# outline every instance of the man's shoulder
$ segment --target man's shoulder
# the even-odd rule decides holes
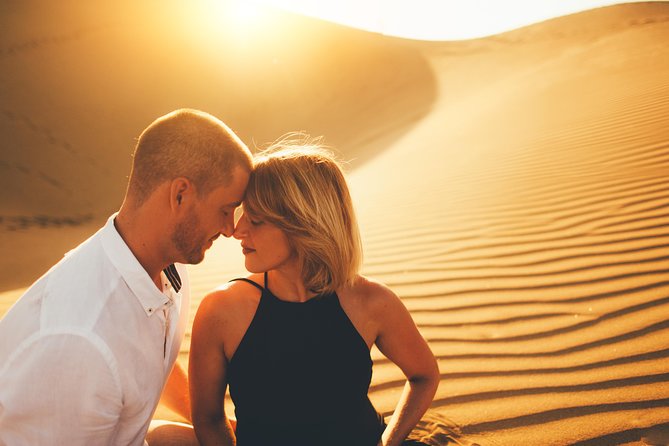
[[[79,245],[65,254],[62,258],[32,284],[15,303],[12,309],[17,310],[21,307],[28,306],[23,312],[35,313],[38,309],[41,313],[44,308],[44,302],[48,297],[50,301],[57,300],[61,296],[65,297],[71,295],[81,282],[80,278],[98,273],[94,265],[101,262],[101,249],[99,249],[99,241],[95,242],[97,234],[90,237]],[[99,286],[99,282],[97,277],[89,281],[92,285]]]
[[[68,273],[73,266],[78,264],[82,264],[105,255],[100,241],[101,235],[101,231],[97,231],[75,247],[64,253],[62,258],[47,271],[43,276],[49,276]]]
[[[44,290],[48,293],[57,293],[61,290],[79,290],[83,289],[96,290],[105,287],[107,280],[119,274],[113,268],[102,246],[99,233],[96,233],[78,246],[65,254],[63,258],[44,275],[48,277],[48,284]]]
[[[116,271],[106,255],[100,241],[99,233],[97,233],[69,252],[40,279],[41,285],[38,290],[41,300],[40,316],[42,323],[47,326],[67,325],[76,326],[91,326],[103,309],[121,279],[120,274]]]

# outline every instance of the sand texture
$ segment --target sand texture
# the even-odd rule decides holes
[[[564,17],[489,38],[460,42],[415,42],[376,35],[279,13],[270,16],[262,29],[242,35],[216,24],[204,7],[169,6],[153,12],[154,2],[96,7],[72,1],[53,3],[32,1],[1,4],[0,85],[0,127],[2,131],[0,242],[5,249],[0,279],[0,316],[27,285],[66,251],[88,235],[120,204],[135,136],[154,117],[181,106],[205,109],[229,123],[249,145],[266,143],[288,131],[303,130],[324,138],[346,158],[365,245],[364,273],[387,283],[401,296],[439,360],[442,380],[431,412],[448,420],[451,443],[490,445],[669,445],[669,3],[612,6]],[[245,273],[237,241],[218,241],[202,264],[191,268],[193,289],[192,319],[201,297],[218,284]],[[403,375],[374,350],[375,366],[370,397],[381,412],[391,413],[403,385]],[[186,336],[181,359],[186,362],[190,336]],[[163,407],[157,416],[172,416]]]

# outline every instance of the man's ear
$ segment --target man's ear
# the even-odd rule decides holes
[[[187,202],[194,193],[194,187],[188,178],[182,177],[177,177],[170,182],[170,207],[174,210],[176,210]]]

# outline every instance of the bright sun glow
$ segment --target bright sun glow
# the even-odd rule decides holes
[[[191,10],[197,10],[197,16],[199,16],[197,23],[197,28],[194,32],[199,32],[210,37],[218,32],[226,32],[230,33],[236,37],[246,39],[254,34],[266,24],[266,6],[259,0],[202,0],[198,2],[192,2]]]
[[[251,24],[257,21],[261,18],[263,10],[261,5],[253,1],[238,1],[233,4],[232,13],[235,22],[236,22],[243,26]]]
[[[335,0],[255,0],[268,5],[349,26],[395,36],[423,40],[453,40],[474,38],[495,34],[555,17],[589,9],[621,2],[610,0]]]

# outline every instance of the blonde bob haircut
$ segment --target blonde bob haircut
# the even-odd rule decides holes
[[[301,264],[302,276],[305,287],[312,292],[320,294],[334,291],[343,286],[352,284],[359,270],[362,260],[362,250],[360,236],[351,198],[342,168],[332,153],[322,147],[319,139],[310,139],[306,136],[293,134],[279,140],[255,157],[255,166],[250,178],[244,201],[244,211],[252,218],[269,222],[284,231]]]

